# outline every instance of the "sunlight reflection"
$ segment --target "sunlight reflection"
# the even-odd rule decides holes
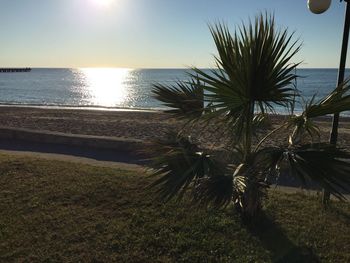
[[[102,105],[110,107],[114,106],[121,105],[127,100],[129,94],[125,83],[127,77],[132,70],[123,68],[85,68],[79,70],[84,74],[87,88],[92,100],[92,104],[97,105]]]
[[[93,4],[94,3],[97,6],[106,8],[107,7],[111,6],[115,1],[116,0],[91,0]]]

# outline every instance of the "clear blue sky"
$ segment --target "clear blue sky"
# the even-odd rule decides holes
[[[253,17],[261,11],[274,12],[278,25],[287,27],[302,39],[303,47],[295,61],[303,61],[302,67],[338,67],[343,26],[345,3],[334,0],[330,9],[322,15],[313,15],[307,10],[306,0],[111,0],[110,4],[102,5],[100,0],[0,0],[0,66],[63,67],[119,67],[138,68],[185,67],[191,65],[207,67],[212,65],[212,54],[216,53],[207,26],[207,22],[225,21],[232,29],[243,20]],[[350,64],[350,54],[348,60]]]

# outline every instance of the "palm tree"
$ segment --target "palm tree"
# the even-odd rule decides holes
[[[330,191],[338,198],[344,198],[343,192],[349,190],[350,182],[350,154],[328,143],[316,142],[301,144],[305,135],[316,139],[319,131],[312,120],[317,117],[350,109],[350,96],[346,95],[349,88],[346,82],[342,88],[337,88],[328,96],[317,103],[313,100],[306,105],[303,114],[296,116],[292,114],[276,129],[262,137],[254,131],[268,113],[274,112],[276,106],[292,109],[298,95],[295,85],[297,64],[291,63],[291,59],[300,49],[299,40],[293,41],[293,35],[284,30],[276,28],[273,16],[261,14],[255,18],[255,22],[244,24],[232,35],[227,27],[220,23],[209,27],[219,55],[214,57],[217,68],[207,71],[193,67],[189,73],[190,81],[179,82],[174,85],[155,84],[153,91],[156,98],[171,109],[167,112],[177,118],[186,120],[184,128],[195,123],[209,123],[229,135],[230,142],[225,149],[225,158],[215,156],[196,144],[181,131],[168,139],[155,142],[152,148],[154,155],[152,167],[158,177],[152,185],[156,188],[161,197],[165,200],[190,194],[192,200],[199,204],[221,207],[233,203],[245,219],[254,219],[262,209],[263,201],[267,194],[268,179],[279,176],[281,168],[289,170],[290,175],[298,177],[304,182],[312,180]],[[266,146],[266,140],[282,129],[291,131],[283,146]]]

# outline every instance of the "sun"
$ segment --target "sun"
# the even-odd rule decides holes
[[[116,1],[114,0],[91,0],[95,5],[102,8],[102,7],[104,8],[109,7]]]

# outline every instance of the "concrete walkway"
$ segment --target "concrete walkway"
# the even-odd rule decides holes
[[[122,162],[110,161],[103,161],[90,158],[63,154],[49,153],[36,152],[28,151],[22,151],[4,150],[0,149],[0,154],[4,154],[8,155],[28,157],[33,158],[37,158],[49,160],[55,160],[67,162],[79,163],[91,165],[96,166],[113,168],[120,169],[130,170],[140,172],[146,172],[145,166],[136,164]]]
[[[137,149],[142,147],[142,141],[136,140],[130,140],[122,138],[99,136],[93,136],[69,134],[45,131],[41,131],[26,129],[17,129],[4,127],[0,127],[0,153],[19,156],[27,156],[33,158],[42,158],[52,160],[58,160],[72,162],[83,163],[91,165],[141,171],[145,172],[145,168],[142,165],[146,162],[142,156],[137,153]]]

